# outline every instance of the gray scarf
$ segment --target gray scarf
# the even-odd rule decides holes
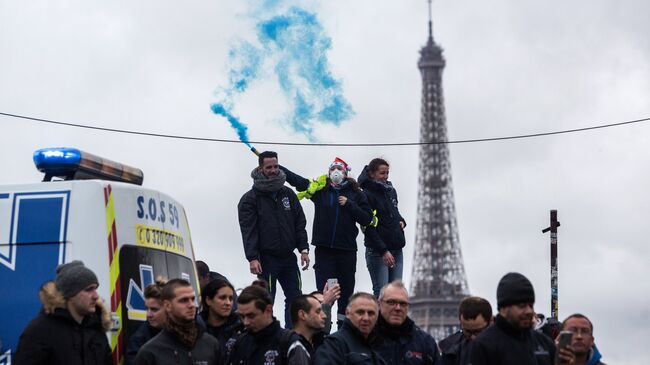
[[[269,193],[274,193],[280,190],[284,184],[286,180],[286,176],[284,171],[280,170],[278,175],[274,177],[270,178],[266,177],[258,167],[257,167],[251,171],[251,179],[252,177],[254,182],[253,184],[254,188],[262,192]]]

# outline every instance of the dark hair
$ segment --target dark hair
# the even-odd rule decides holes
[[[573,314],[564,319],[564,321],[562,322],[560,330],[564,330],[567,321],[572,318],[578,318],[587,320],[589,324],[592,334],[593,336],[593,324],[590,320],[589,318],[584,315],[579,313],[574,313],[576,314]]]
[[[255,280],[253,284],[243,289],[237,299],[237,304],[247,304],[254,300],[255,306],[258,310],[264,311],[268,305],[272,305],[273,301],[270,293],[266,287],[266,282],[261,280]]]
[[[207,301],[208,298],[213,299],[220,289],[224,287],[229,287],[235,294],[235,290],[231,283],[226,280],[222,279],[216,279],[211,281],[202,289],[201,294],[201,302],[204,309],[206,311],[208,306]]]
[[[376,297],[372,294],[364,292],[355,292],[349,299],[347,308],[349,308],[356,299],[362,298],[371,300],[375,302],[375,304],[378,304],[377,301]]]
[[[145,299],[155,299],[162,300],[162,293],[163,289],[167,282],[165,278],[157,278],[155,282],[147,286],[144,291],[144,295]]]
[[[258,155],[258,160],[259,166],[262,166],[265,158],[276,158],[276,160],[278,156],[276,152],[272,151],[264,151]]]
[[[479,314],[489,323],[492,318],[492,308],[490,304],[486,299],[479,297],[474,296],[470,296],[466,297],[460,302],[458,310],[459,314],[459,320],[461,316],[467,320],[472,320],[476,319]]]
[[[175,297],[175,289],[178,287],[191,287],[191,283],[184,279],[175,278],[170,280],[163,286],[162,291],[161,300],[173,300]]]
[[[311,296],[313,296],[317,294],[323,295],[323,291],[319,290],[314,290],[316,291],[312,291],[312,292],[308,294]]]
[[[199,260],[198,260],[194,263],[196,263],[196,267],[198,275],[200,278],[204,278],[208,276],[210,272],[209,266],[204,262]]]
[[[379,167],[384,165],[390,167],[389,163],[385,160],[381,158],[375,158],[369,162],[368,167],[368,171],[372,173],[376,172],[379,168]]]
[[[307,312],[311,311],[313,305],[309,302],[309,298],[317,299],[311,295],[304,294],[297,297],[291,302],[290,309],[291,320],[294,326],[299,322],[298,314],[300,310]]]

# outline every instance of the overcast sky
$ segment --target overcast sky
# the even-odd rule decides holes
[[[559,230],[560,317],[581,311],[594,321],[596,340],[606,362],[627,365],[647,364],[650,351],[646,343],[650,330],[650,279],[648,233],[650,171],[649,122],[608,129],[533,139],[452,145],[450,150],[460,238],[470,291],[495,303],[496,282],[508,271],[520,271],[529,277],[536,288],[538,312],[550,313],[549,237],[540,231],[548,225],[549,209],[557,209],[562,225]],[[237,0],[171,2],[151,1],[0,1],[0,111],[104,127],[213,138],[237,138],[225,121],[209,111],[216,89],[227,82],[227,52],[236,39],[254,38],[252,20],[247,15],[249,2]],[[438,1],[434,2],[434,39],[443,47],[447,63],[443,78],[449,138],[455,140],[555,131],[650,117],[650,3],[642,0],[614,1]],[[32,182],[41,179],[31,160],[33,150],[48,146],[71,146],[144,169],[146,187],[164,191],[183,203],[189,220],[196,255],[241,287],[252,281],[243,254],[236,213],[237,201],[252,184],[249,174],[257,159],[242,145],[141,137],[60,127],[0,116],[0,183]],[[357,114],[339,127],[316,126],[315,135],[322,142],[415,142],[419,137],[421,80],[416,63],[427,36],[427,5],[425,0],[297,1],[307,10],[315,12],[332,40],[329,64]],[[370,159],[380,155],[391,161],[391,178],[400,196],[400,210],[408,221],[405,280],[410,276],[414,238],[418,166],[418,147],[362,148],[326,148],[274,146],[283,164],[304,175],[315,177],[323,172],[336,155],[351,163],[355,176]],[[287,129],[281,120],[287,104],[272,76],[254,86],[238,106],[237,113],[248,124],[251,140],[304,142],[308,139]],[[360,249],[357,271],[357,290],[371,290],[370,281]],[[312,269],[303,275],[305,291],[315,289]],[[310,232],[313,205],[304,201]]]

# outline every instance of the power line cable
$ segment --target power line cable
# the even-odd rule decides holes
[[[528,134],[497,137],[444,141],[415,142],[375,143],[313,143],[291,142],[257,141],[248,141],[248,143],[258,145],[271,145],[337,147],[367,147],[390,146],[410,146],[444,144],[461,144],[509,140],[520,139],[574,133],[620,126],[650,121],[650,117],[626,121],[580,128]],[[175,135],[147,132],[102,127],[58,121],[2,112],[0,112],[0,115],[10,117],[45,123],[64,126],[102,131],[135,135],[165,138],[200,141],[228,143],[245,143],[239,140]]]

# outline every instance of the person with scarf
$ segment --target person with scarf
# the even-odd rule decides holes
[[[285,295],[285,327],[291,329],[290,303],[301,294],[301,280],[296,257],[293,251],[297,249],[300,253],[301,266],[304,271],[309,267],[309,254],[306,228],[306,220],[303,210],[295,193],[288,187],[284,186],[286,178],[285,173],[279,168],[277,152],[266,151],[259,154],[259,164],[251,173],[253,187],[242,196],[238,205],[238,214],[245,255],[249,263],[250,273],[267,282],[273,300],[276,292],[276,282],[279,282]]]
[[[373,218],[371,209],[365,196],[354,179],[347,176],[351,169],[345,161],[337,157],[329,166],[328,173],[313,181],[307,179],[291,171],[284,166],[280,166],[281,170],[285,172],[287,182],[299,191],[298,196],[308,198],[314,203],[315,210],[313,225],[312,243],[315,247],[315,266],[316,288],[323,288],[328,279],[336,278],[341,289],[341,295],[337,302],[338,306],[337,322],[340,326],[345,319],[345,312],[350,296],[354,293],[356,266],[357,236],[359,231],[356,225],[367,226],[372,222]]]
[[[140,349],[137,354],[135,360],[136,365],[194,364],[219,365],[223,362],[220,345],[217,339],[207,333],[204,328],[196,322],[196,299],[194,290],[190,283],[183,279],[171,279],[163,288],[162,293],[163,305],[167,315],[167,320],[163,330]]]
[[[390,282],[402,279],[403,265],[403,255],[402,250],[405,245],[405,239],[404,230],[406,222],[399,212],[397,194],[396,190],[388,179],[389,173],[389,164],[385,159],[375,158],[365,167],[359,176],[358,180],[377,219],[377,224],[366,227],[364,231],[364,240],[366,248],[365,256],[373,287],[373,293],[377,298],[382,287]]]

